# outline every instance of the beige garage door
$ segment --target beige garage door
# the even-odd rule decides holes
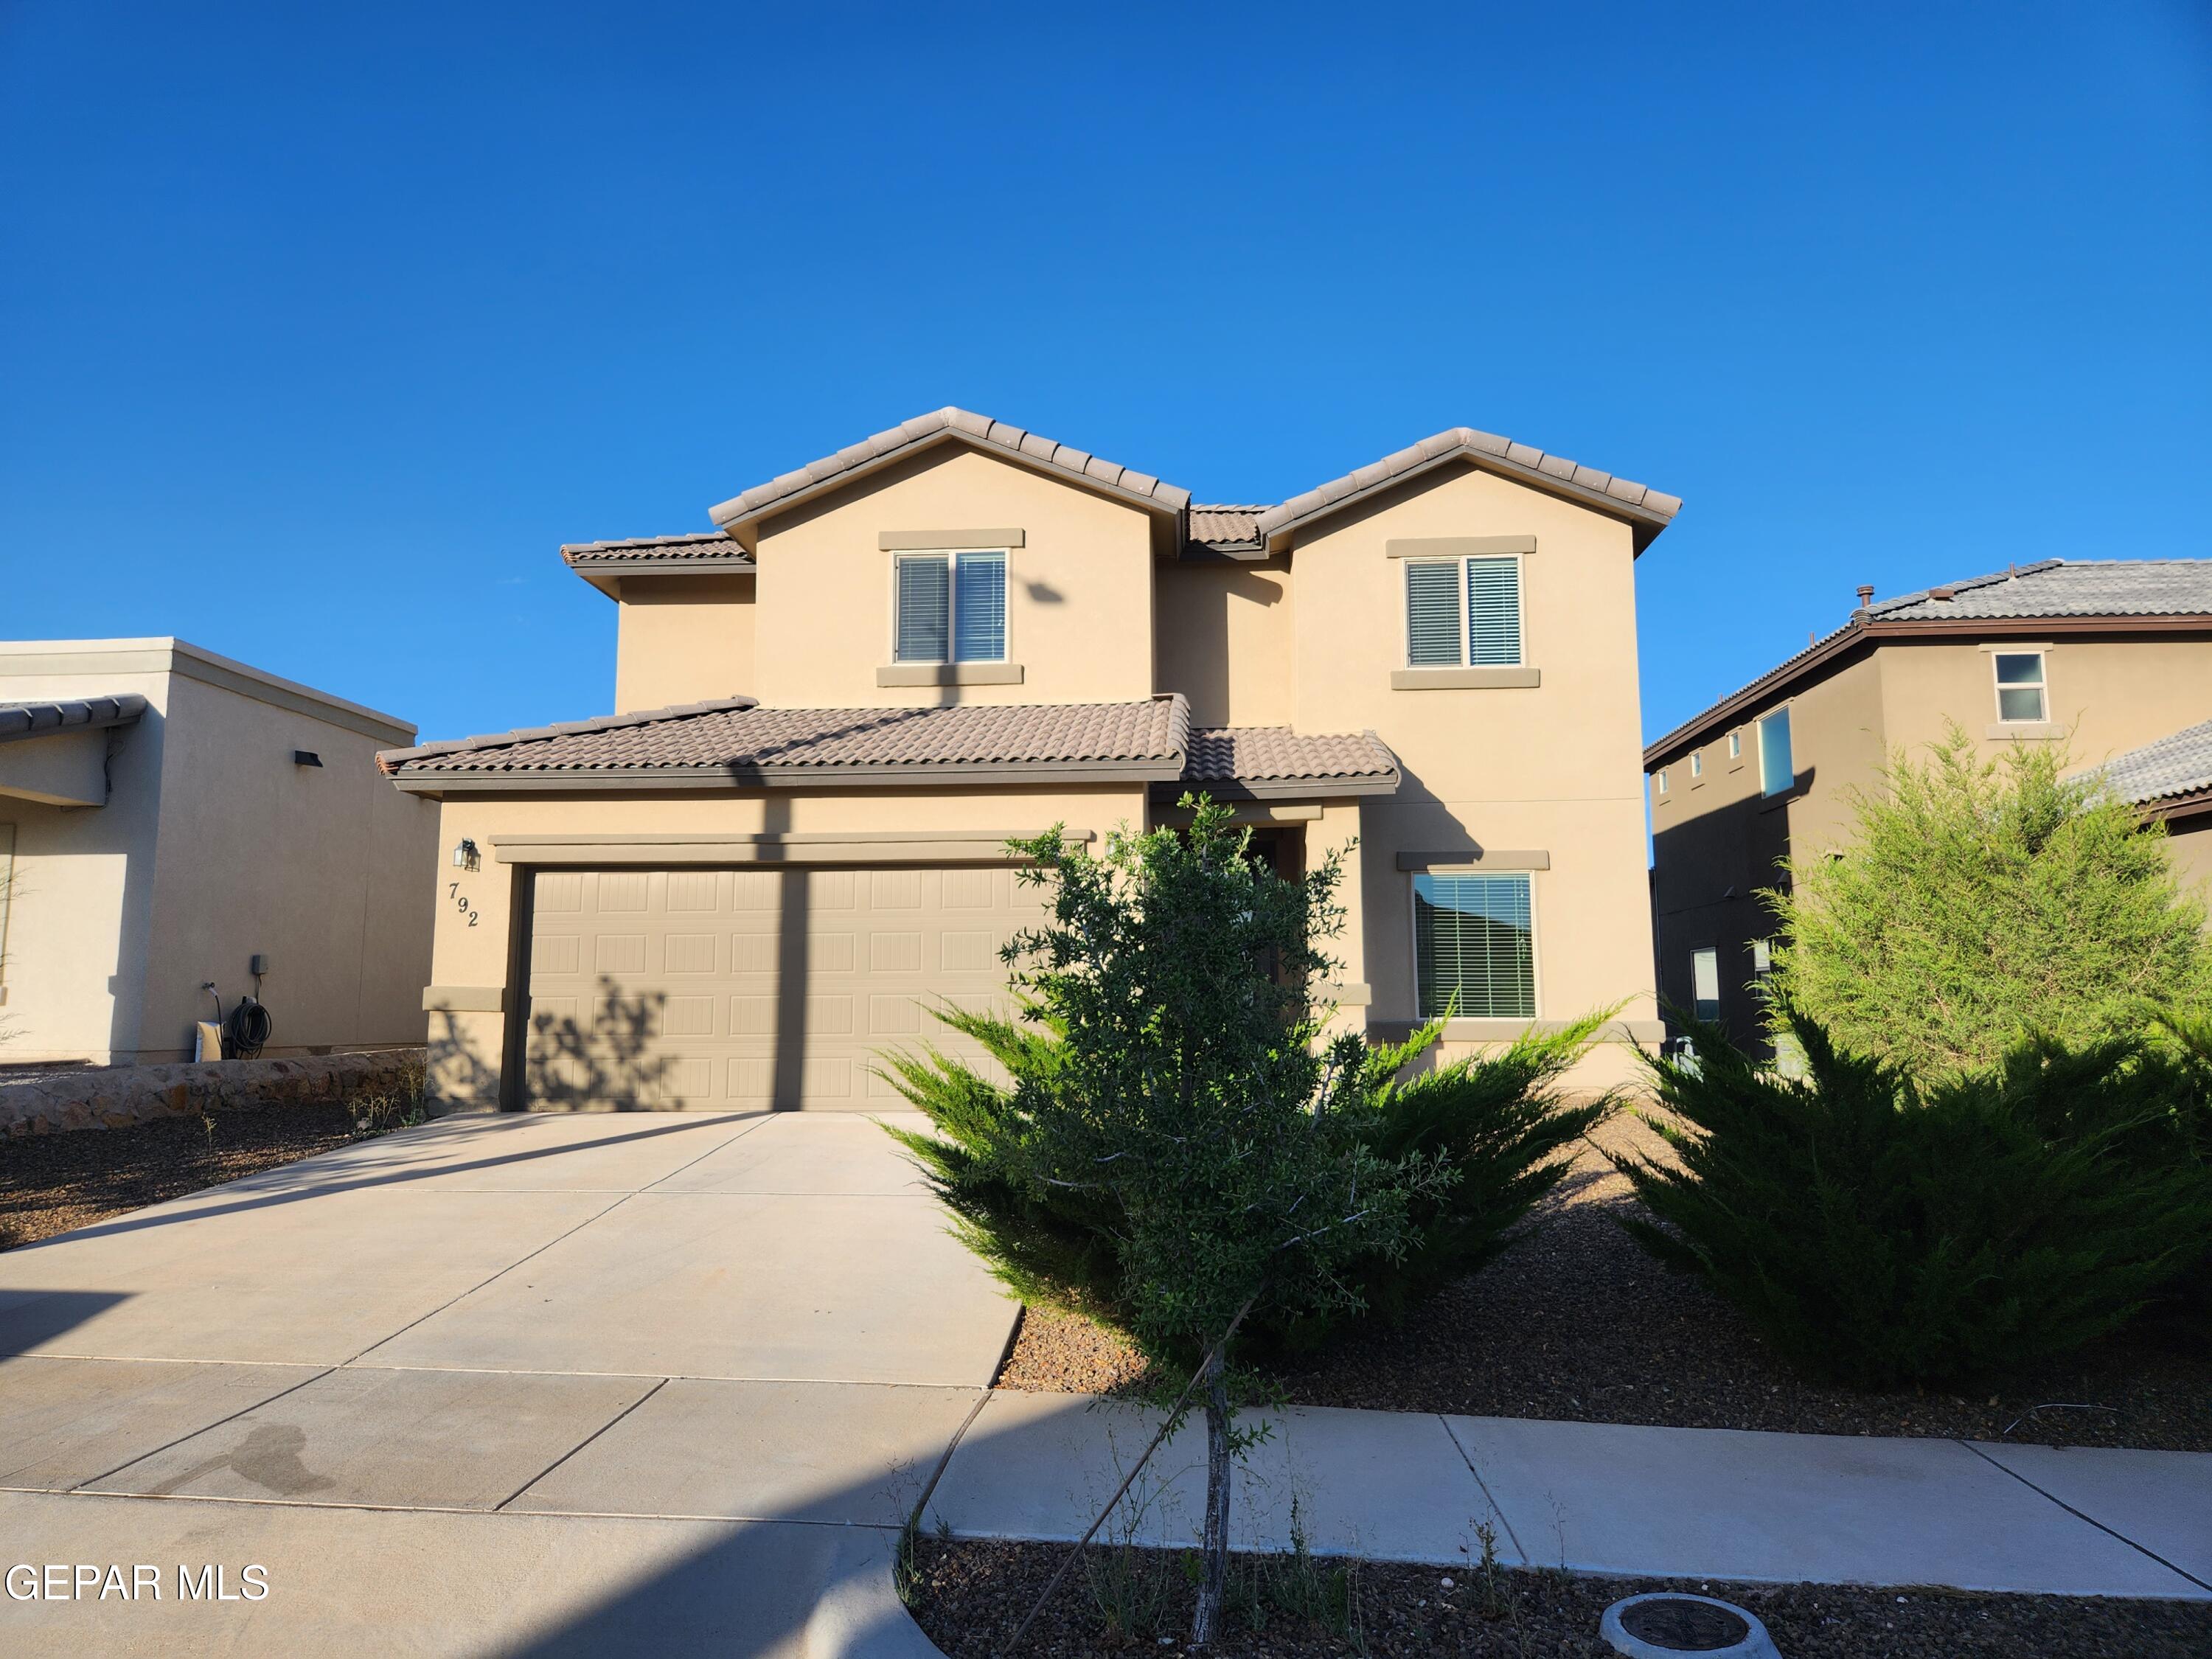
[[[547,871],[536,876],[530,949],[528,1074],[532,1104],[556,1108],[617,1105],[672,1109],[896,1109],[904,1103],[871,1068],[879,1050],[927,1041],[975,1059],[973,1048],[927,1016],[925,1005],[939,997],[965,1007],[1007,1006],[1006,970],[998,954],[1012,933],[1041,915],[1040,889],[1019,887],[1009,866]]]

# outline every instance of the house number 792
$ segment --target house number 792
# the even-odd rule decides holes
[[[478,912],[471,908],[470,897],[458,894],[458,882],[448,882],[448,896],[453,898],[458,911],[466,916],[466,927],[474,927],[478,925],[479,916]]]

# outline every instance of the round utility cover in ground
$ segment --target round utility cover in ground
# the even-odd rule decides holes
[[[1629,1597],[1611,1606],[1602,1617],[1600,1633],[1614,1651],[1634,1659],[1673,1659],[1674,1656],[1697,1655],[1707,1659],[1779,1659],[1778,1651],[1760,1620],[1746,1609],[1712,1598],[1679,1593],[1654,1593]]]

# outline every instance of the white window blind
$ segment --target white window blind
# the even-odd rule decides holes
[[[1518,558],[1508,556],[1470,558],[1467,562],[1469,661],[1474,665],[1518,665],[1522,659],[1522,629]]]
[[[993,661],[1004,659],[1006,644],[1006,560],[1004,553],[962,553],[957,556],[954,611],[954,659],[962,661]]]
[[[1424,1019],[1451,1014],[1467,1018],[1533,1018],[1534,1014],[1532,884],[1528,874],[1423,875],[1414,877],[1416,963],[1419,1012]]]
[[[1460,605],[1456,566],[1453,562],[1408,562],[1406,566],[1409,666],[1459,666],[1462,663]]]
[[[940,662],[948,659],[950,605],[949,560],[941,556],[901,558],[897,562],[896,659],[902,662]]]

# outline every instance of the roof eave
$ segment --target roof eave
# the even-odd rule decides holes
[[[818,787],[915,787],[1030,785],[1048,787],[1074,784],[1148,784],[1180,779],[1184,758],[1177,757],[1127,762],[1096,761],[945,765],[744,766],[614,768],[517,771],[399,771],[391,780],[403,792],[419,794],[630,793],[784,790]]]
[[[621,600],[620,580],[631,575],[753,575],[758,567],[750,556],[732,557],[728,555],[595,560],[563,552],[564,562],[574,573],[611,599]]]
[[[1177,778],[1168,784],[1154,783],[1152,795],[1171,799],[1182,792],[1198,793],[1222,801],[1249,800],[1322,800],[1382,796],[1396,793],[1403,779],[1395,770],[1387,776],[1237,780]]]

